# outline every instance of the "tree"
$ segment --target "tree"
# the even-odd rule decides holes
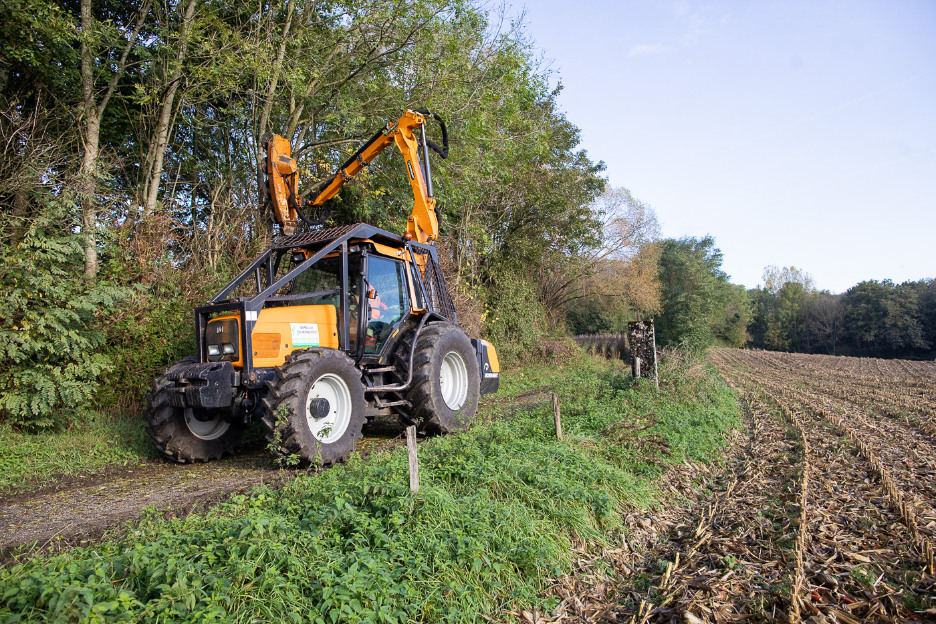
[[[831,294],[826,291],[817,293],[812,311],[813,321],[811,325],[818,346],[823,345],[828,354],[835,355],[837,350],[838,343],[843,330],[844,318],[844,304],[841,296]]]
[[[659,225],[656,215],[651,207],[637,200],[626,188],[607,189],[591,206],[598,224],[590,246],[569,257],[571,261],[558,266],[550,266],[540,278],[540,299],[547,308],[565,315],[586,298],[596,298],[602,301],[604,306],[618,310],[628,310],[639,319],[642,313],[651,315],[659,311],[659,283],[657,277]]]
[[[706,348],[721,337],[733,346],[740,346],[737,340],[744,337],[744,331],[750,318],[750,304],[746,292],[730,283],[728,275],[721,270],[723,256],[710,235],[700,238],[664,239],[660,259],[660,279],[662,287],[662,313],[657,320],[657,334],[663,344],[682,345],[692,349]]]
[[[81,96],[78,115],[83,152],[79,174],[80,193],[82,208],[82,231],[85,236],[85,275],[90,278],[96,277],[98,268],[96,228],[97,224],[96,192],[100,175],[98,159],[100,153],[101,125],[104,114],[127,67],[128,58],[133,48],[140,44],[138,39],[149,11],[150,1],[145,0],[135,16],[105,11],[104,21],[93,14],[92,0],[80,0],[80,58]],[[99,84],[103,76],[104,86]]]
[[[800,284],[806,292],[810,292],[815,290],[814,279],[810,274],[793,266],[787,267],[779,267],[775,265],[769,265],[764,268],[762,275],[764,282],[764,290],[773,294],[777,294],[785,284],[792,283]]]
[[[922,327],[916,317],[918,304],[916,293],[909,285],[896,286],[891,280],[878,281],[871,280],[862,282],[851,288],[843,295],[845,327],[845,333],[859,355],[888,356],[894,357],[898,352],[913,349],[925,349],[929,346],[923,339]]]

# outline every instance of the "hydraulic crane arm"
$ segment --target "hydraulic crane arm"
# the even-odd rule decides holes
[[[389,123],[366,142],[340,167],[321,190],[311,199],[297,194],[298,167],[292,157],[289,141],[278,135],[262,137],[267,154],[263,167],[266,173],[266,184],[261,180],[261,205],[268,199],[272,200],[274,217],[286,234],[292,233],[298,224],[297,218],[312,225],[321,225],[306,218],[303,209],[312,206],[323,206],[336,195],[342,186],[362,170],[388,146],[395,143],[403,155],[414,198],[413,210],[407,221],[405,237],[423,243],[434,243],[439,233],[438,217],[432,185],[431,170],[427,150],[432,149],[444,159],[448,154],[448,140],[445,124],[439,116],[426,110],[407,110],[397,121]],[[430,114],[441,123],[443,139],[442,148],[426,138],[425,129],[426,119]],[[419,157],[420,146],[426,163],[421,163]]]

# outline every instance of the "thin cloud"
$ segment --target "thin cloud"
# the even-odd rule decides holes
[[[632,47],[628,54],[628,58],[630,58],[647,55],[654,55],[670,53],[674,50],[672,47],[660,44],[640,44]]]
[[[628,52],[628,58],[675,53],[680,50],[694,46],[707,37],[713,34],[721,27],[730,21],[730,14],[718,11],[711,6],[694,7],[689,1],[681,0],[670,5],[669,12],[673,17],[684,29],[684,34],[676,39],[671,46],[661,43],[633,45]]]

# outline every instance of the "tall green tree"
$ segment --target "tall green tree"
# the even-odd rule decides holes
[[[844,293],[846,336],[851,342],[857,354],[893,357],[899,353],[914,349],[924,349],[929,346],[923,338],[923,329],[917,317],[918,295],[910,284],[895,285],[891,280],[861,282]]]
[[[660,260],[660,280],[662,288],[662,313],[657,320],[657,334],[663,344],[682,345],[692,349],[701,349],[720,341],[729,346],[741,346],[746,338],[745,330],[751,317],[751,307],[746,291],[730,283],[729,277],[721,268],[723,256],[710,235],[700,238],[687,237],[662,241]]]

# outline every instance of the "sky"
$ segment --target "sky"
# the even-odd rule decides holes
[[[604,160],[611,187],[625,187],[656,210],[665,237],[713,235],[724,256],[723,268],[735,283],[758,286],[765,265],[794,266],[811,273],[818,288],[840,292],[865,279],[904,281],[936,277],[936,1],[811,1],[693,2],[532,0],[510,10],[524,14],[527,34],[564,88],[558,99],[569,120],[581,129],[582,146],[593,160]]]

